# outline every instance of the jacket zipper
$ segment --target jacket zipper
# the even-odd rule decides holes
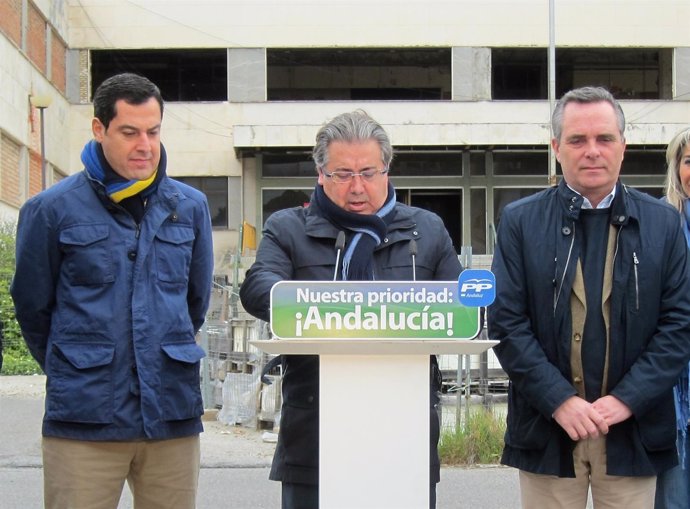
[[[555,317],[557,304],[564,284],[574,245],[576,231],[575,227],[575,223],[573,221],[572,228],[572,234],[571,241],[568,252],[560,282],[557,288],[554,288],[554,297],[553,312]],[[555,276],[557,275],[557,263],[556,263]],[[554,279],[554,283],[556,286],[556,276]],[[553,261],[557,262],[557,258]]]
[[[633,251],[634,274],[635,280],[635,293],[636,311],[639,311],[639,293],[638,274],[638,270],[639,260],[635,252]]]

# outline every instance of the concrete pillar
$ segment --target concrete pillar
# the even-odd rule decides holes
[[[452,47],[452,101],[479,101],[491,99],[491,49],[480,47]]]
[[[265,102],[267,95],[267,81],[266,76],[267,72],[266,53],[265,48],[229,48],[228,53],[228,101],[237,103],[248,102]]]
[[[674,55],[674,60],[673,71],[675,78],[675,83],[673,99],[676,100],[690,100],[690,47],[681,47],[675,48]]]

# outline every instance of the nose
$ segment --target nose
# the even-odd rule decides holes
[[[589,158],[595,158],[599,156],[600,152],[597,140],[593,139],[587,142],[585,155]]]
[[[137,137],[137,149],[144,151],[150,151],[151,145],[152,145],[149,133],[143,132]]]
[[[359,174],[354,174],[350,182],[350,189],[349,189],[351,193],[359,194],[363,192],[364,188],[363,182],[363,177]]]

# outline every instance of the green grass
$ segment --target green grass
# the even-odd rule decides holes
[[[504,435],[506,427],[504,416],[495,414],[483,408],[477,408],[471,412],[466,423],[452,431],[444,431],[441,436],[439,446],[439,452],[442,464],[455,466],[464,465],[487,464],[495,464],[499,463],[504,441]]]
[[[43,373],[40,367],[30,354],[27,348],[23,342],[14,342],[9,345],[5,345],[3,357],[2,375],[30,375]]]

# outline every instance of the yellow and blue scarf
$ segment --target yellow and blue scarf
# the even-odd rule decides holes
[[[115,172],[105,158],[101,144],[94,140],[90,140],[85,146],[81,154],[81,159],[89,176],[102,184],[108,197],[115,203],[119,203],[131,213],[138,222],[143,215],[145,199],[156,191],[159,181],[166,175],[167,156],[162,143],[159,166],[151,177],[144,180],[126,179]]]

